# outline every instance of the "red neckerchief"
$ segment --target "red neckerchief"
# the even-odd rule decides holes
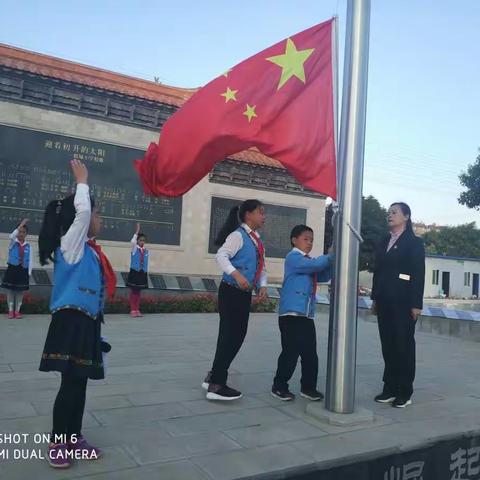
[[[96,243],[94,239],[88,239],[87,244],[97,253],[105,280],[106,288],[108,296],[112,298],[115,294],[116,282],[116,276],[110,263],[106,255],[102,251],[100,246]]]
[[[317,273],[314,273],[311,275],[312,279],[312,297],[315,298],[316,298],[317,286]],[[307,254],[305,254],[305,257],[310,259],[313,257],[311,257]]]
[[[27,244],[24,241],[23,245],[19,242],[17,241],[19,248],[19,264],[23,266],[23,264],[25,248]]]
[[[253,284],[255,288],[263,270],[264,266],[264,257],[265,251],[263,243],[260,238],[258,234],[254,231],[250,229],[249,235],[255,240],[259,258],[257,264],[257,268],[254,279]]]
[[[144,270],[143,265],[144,267],[144,258],[145,254],[144,247],[138,247],[140,251],[140,270]]]

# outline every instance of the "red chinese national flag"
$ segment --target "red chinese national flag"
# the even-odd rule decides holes
[[[135,161],[135,165],[146,193],[153,195],[179,196],[188,191],[210,171],[216,163],[233,154],[255,146],[264,154],[281,162],[300,183],[314,191],[336,198],[336,172],[334,128],[332,55],[332,19],[291,37],[247,59],[218,77],[194,94],[163,126],[158,144],[151,143],[143,159]]]

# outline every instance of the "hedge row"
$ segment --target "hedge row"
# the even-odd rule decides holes
[[[141,304],[140,308],[143,313],[211,313],[218,312],[218,305],[217,296],[213,294],[200,294],[178,295],[171,294],[160,297],[148,295],[143,295],[141,299]],[[27,293],[24,297],[22,308],[22,313],[29,314],[48,314],[49,310],[48,306],[49,300],[45,298],[33,296]],[[130,309],[129,305],[128,298],[120,296],[106,302],[105,307],[105,313],[129,313]],[[251,312],[263,313],[274,312],[276,309],[276,301],[271,299],[261,303],[254,297]],[[0,313],[7,313],[6,295],[0,295]]]

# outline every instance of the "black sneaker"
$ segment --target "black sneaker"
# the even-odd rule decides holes
[[[399,408],[404,408],[407,406],[412,404],[412,402],[411,398],[401,397],[396,397],[392,404],[392,407]]]
[[[380,403],[391,403],[395,400],[395,396],[387,392],[384,392],[374,397],[374,401]]]
[[[229,387],[226,385],[223,386],[210,383],[208,389],[206,397],[207,399],[212,400],[229,401],[238,399],[242,397],[241,392]]]
[[[206,376],[202,384],[202,388],[205,390],[208,390],[209,385],[211,382],[212,371],[209,371]]]
[[[278,400],[287,401],[291,401],[295,399],[295,395],[288,390],[288,388],[284,390],[279,389],[275,387],[272,387],[271,394],[274,397],[280,399]]]
[[[313,401],[320,401],[324,399],[324,395],[322,393],[315,389],[302,389],[300,395],[303,397]]]

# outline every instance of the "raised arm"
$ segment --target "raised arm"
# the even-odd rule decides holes
[[[12,243],[16,242],[18,236],[18,232],[20,228],[25,226],[28,222],[28,219],[26,218],[25,217],[9,236],[10,241],[10,245],[11,247]]]
[[[140,231],[140,223],[137,223],[135,232],[130,242],[132,246],[131,251],[132,254],[134,254],[137,248],[137,243],[138,235]]]
[[[70,264],[74,264],[79,262],[83,256],[86,240],[87,242],[91,216],[91,202],[89,193],[88,178],[88,172],[86,166],[78,160],[72,160],[71,165],[73,174],[77,183],[76,191],[74,199],[75,212],[75,218],[69,229],[61,239],[61,248],[65,261]]]
[[[332,261],[333,256],[331,254],[323,255],[317,257],[311,258],[304,256],[299,253],[291,255],[287,258],[288,265],[292,268],[294,272],[299,273],[311,274],[315,273],[319,273],[324,271],[330,269]]]

